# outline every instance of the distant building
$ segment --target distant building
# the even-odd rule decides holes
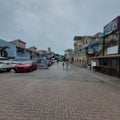
[[[48,48],[48,50],[38,50],[38,52],[39,52],[41,57],[46,57],[46,59],[50,59],[54,57],[55,53],[51,51],[51,48]]]
[[[48,48],[48,52],[50,53],[51,52],[51,48],[49,46]]]
[[[39,52],[38,52],[36,47],[34,46],[31,47],[27,49],[31,51],[30,59],[31,58],[32,59],[40,57],[39,56]]]
[[[101,32],[99,32],[94,35],[96,38],[100,38],[103,37],[103,33]]]
[[[41,53],[39,54],[44,56],[47,55],[47,50],[38,50],[38,52]]]
[[[91,43],[95,40],[95,36],[75,36],[74,39],[74,63],[79,65],[84,66],[87,64],[89,64],[89,62],[86,52],[90,43]]]
[[[34,46],[29,48],[28,49],[34,52],[38,51],[36,50],[38,49]]]
[[[74,61],[74,50],[72,49],[66,49],[65,52],[65,59],[69,60],[69,62],[73,63]]]

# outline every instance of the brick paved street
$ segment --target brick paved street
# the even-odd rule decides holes
[[[8,73],[0,73],[0,120],[120,120],[120,88],[107,83],[103,82],[81,70],[75,67],[69,67],[68,70],[62,68],[60,63],[58,66],[56,64],[47,70],[37,70],[33,72],[29,73],[16,73],[12,72]]]

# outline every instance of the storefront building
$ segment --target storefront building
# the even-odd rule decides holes
[[[5,50],[6,53],[8,58],[11,59],[18,59],[20,60],[27,59],[25,60],[30,59],[34,58],[39,57],[39,53],[36,51],[30,50],[32,49],[27,49],[26,47],[26,43],[21,40],[17,39],[18,40],[14,40],[10,42],[0,39],[0,46],[2,47],[6,46],[7,48]],[[0,56],[4,57],[3,56],[2,54],[4,53],[0,53]]]
[[[89,65],[88,60],[88,55],[86,54],[87,50],[86,48],[88,48],[88,47],[95,39],[95,37],[93,36],[75,36],[74,39],[74,62],[75,64],[85,67],[88,63]]]
[[[95,62],[96,60],[96,65],[95,69],[98,71],[111,75],[120,77],[120,16],[119,16],[106,25],[104,27],[103,44],[103,49],[98,52],[97,56],[96,56],[92,58]]]

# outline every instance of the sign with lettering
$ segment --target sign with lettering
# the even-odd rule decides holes
[[[93,49],[88,49],[88,54],[93,54]]]
[[[107,52],[108,56],[110,54],[117,54],[118,52],[118,46],[115,46],[107,48]]]
[[[116,18],[105,26],[104,29],[104,36],[108,35],[118,30],[119,30],[119,17]]]

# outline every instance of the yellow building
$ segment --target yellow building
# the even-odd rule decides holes
[[[86,54],[86,49],[89,45],[89,44],[95,40],[95,37],[93,36],[75,36],[74,39],[74,63],[81,66],[86,66],[84,65],[88,64],[88,58]]]

